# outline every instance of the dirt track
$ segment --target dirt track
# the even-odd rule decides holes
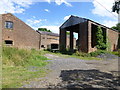
[[[36,81],[32,81],[28,84],[23,85],[23,87],[30,88],[64,88],[68,87],[69,88],[73,87],[84,88],[101,88],[116,87],[118,84],[118,80],[117,82],[116,78],[118,75],[118,59],[104,60],[82,60],[75,58],[70,57],[68,58],[58,56],[50,54],[48,54],[44,55],[52,60],[48,60],[48,62],[52,62],[47,66],[44,68],[48,68],[50,70],[50,74],[49,72],[46,77],[36,79],[38,80]],[[103,84],[100,84],[101,83]]]

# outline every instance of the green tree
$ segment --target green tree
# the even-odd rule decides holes
[[[120,23],[116,24],[117,25],[112,27],[112,28],[118,30],[120,33]]]
[[[66,32],[67,35],[70,35],[70,32]]]
[[[51,30],[47,30],[46,28],[38,28],[38,31],[42,31],[51,32]]]
[[[104,38],[102,29],[100,28],[102,27],[98,27],[97,29],[96,36],[96,45],[97,49],[105,50],[107,47],[107,46],[104,42]]]

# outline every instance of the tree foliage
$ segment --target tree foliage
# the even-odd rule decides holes
[[[45,28],[38,28],[38,31],[43,31],[50,32],[52,31]]]
[[[70,32],[66,32],[67,35],[70,35]]]
[[[120,33],[120,23],[116,24],[117,25],[112,27],[112,28],[118,30]]]
[[[97,49],[105,50],[107,47],[107,46],[104,41],[103,31],[102,31],[101,27],[99,27],[97,28],[96,37],[96,45]]]

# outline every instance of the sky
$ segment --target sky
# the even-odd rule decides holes
[[[111,27],[116,25],[118,21],[118,17],[117,13],[113,13],[112,10],[112,6],[114,2],[114,0],[0,0],[0,14],[7,13],[11,13],[26,23],[34,29],[36,30],[39,28],[45,28],[49,29],[53,32],[55,33],[59,33],[59,28],[70,16],[71,15],[77,16],[90,19],[106,26]]]

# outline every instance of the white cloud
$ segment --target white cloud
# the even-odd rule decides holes
[[[40,23],[42,20],[40,18],[39,20],[27,19],[27,23],[31,25],[34,24]]]
[[[92,11],[93,14],[96,14],[100,16],[106,17],[105,16],[110,17],[115,19],[117,18],[117,14],[112,12],[112,6],[113,6],[114,0],[95,0],[92,2],[94,6],[94,9]],[[107,10],[109,10],[108,12]],[[107,8],[105,9],[105,8]],[[108,9],[106,10],[106,9]],[[109,11],[111,11],[109,12]],[[113,15],[113,14],[115,14]],[[111,13],[110,13],[111,12]],[[115,16],[114,16],[115,15]]]
[[[68,6],[73,6],[69,3],[67,2],[75,2],[72,0],[31,0],[34,2],[48,2],[49,3],[54,2],[58,5],[61,5],[63,3]],[[78,1],[80,0],[75,0]]]
[[[104,25],[111,28],[111,27],[116,26],[117,22],[117,21],[105,20],[103,21],[103,25]]]
[[[26,10],[23,8],[28,7],[29,7],[29,5],[33,4],[32,0],[1,0],[0,3],[0,14],[6,13],[10,12],[8,13],[22,13]]]
[[[44,19],[36,19],[36,17],[34,16],[31,18],[26,20],[26,23],[33,28],[36,29],[42,25],[42,23],[46,22],[48,20]]]
[[[60,4],[65,3],[66,5],[71,7],[72,5],[65,0],[55,0],[55,3],[58,5],[62,5]]]
[[[50,0],[44,0],[47,1],[49,3],[52,1]]]
[[[26,20],[26,23],[34,29],[37,30],[39,28],[47,28],[47,29],[52,31],[54,33],[59,33],[59,26],[54,26],[56,25],[51,26],[53,25],[47,26],[43,25],[43,26],[41,25],[47,21],[46,19],[36,19],[36,17],[34,16],[31,18]]]
[[[65,15],[64,20],[68,20],[69,19],[71,15],[67,15],[69,16],[66,16]]]
[[[33,18],[36,18],[34,15]]]
[[[31,5],[35,3],[42,2],[48,2],[49,3],[53,1],[58,5],[62,5],[60,4],[64,3],[68,6],[73,6],[71,4],[64,0],[0,0],[0,14],[7,13],[23,13],[25,10],[27,8]],[[46,11],[48,11],[47,9]]]
[[[47,28],[47,29],[52,31],[54,33],[59,33],[59,26],[42,26],[39,28]]]
[[[47,9],[44,9],[44,11],[49,12],[51,12]]]

